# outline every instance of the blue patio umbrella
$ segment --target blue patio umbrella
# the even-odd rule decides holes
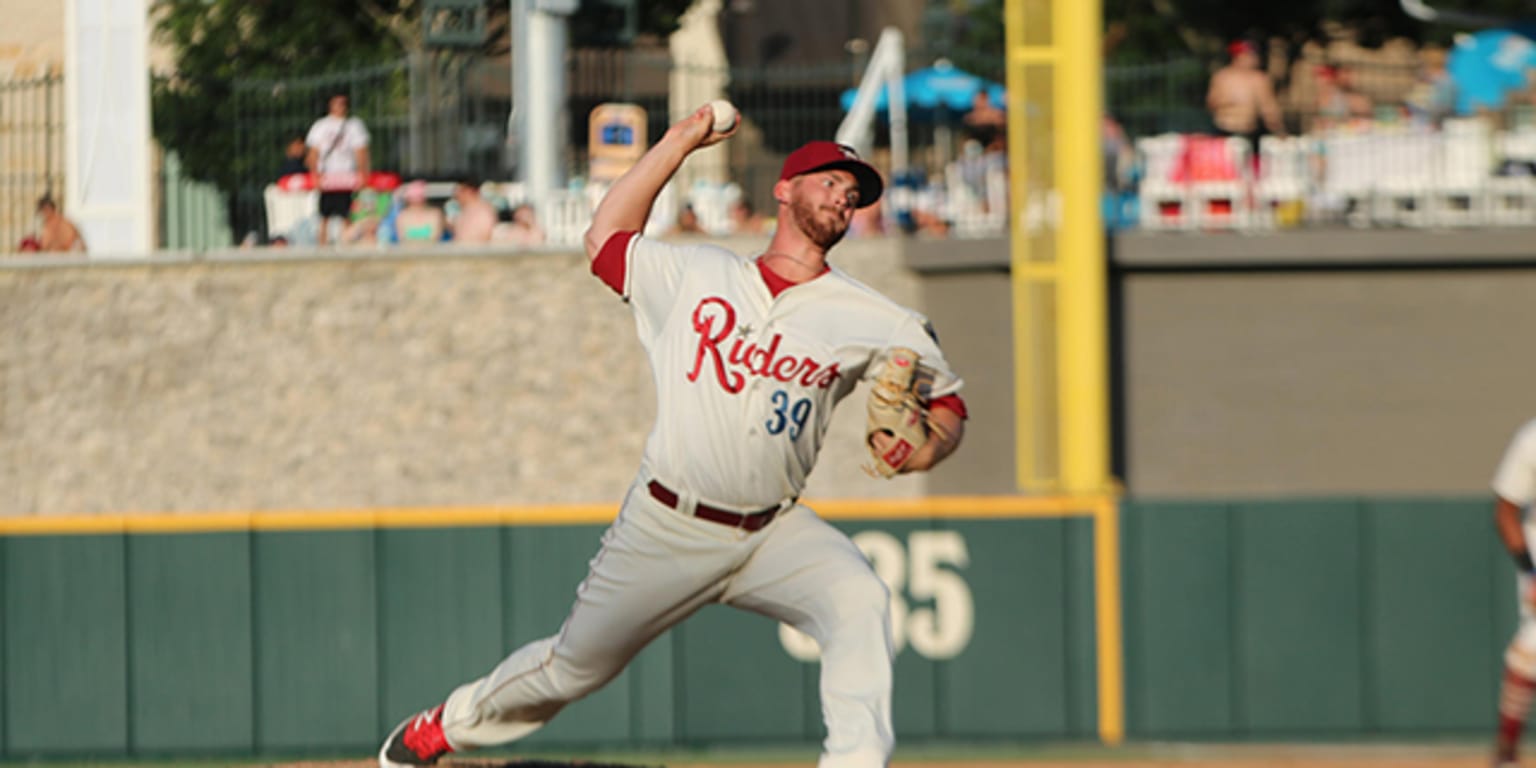
[[[1527,86],[1527,69],[1536,68],[1536,43],[1530,29],[1514,29],[1503,28],[1483,30],[1460,37],[1447,57],[1446,69],[1456,87],[1456,110],[1458,114],[1474,114],[1480,109],[1498,110],[1503,107],[1511,93]]]
[[[914,71],[902,77],[908,109],[918,114],[929,116],[938,111],[941,106],[952,113],[963,114],[972,108],[975,95],[984,90],[993,104],[999,107],[1005,106],[1005,90],[1002,85],[957,68],[947,61],[941,60],[933,66]],[[889,102],[888,89],[883,87],[876,95],[875,110],[882,113],[887,111]],[[844,110],[852,108],[858,89],[849,89],[841,94],[840,102]]]

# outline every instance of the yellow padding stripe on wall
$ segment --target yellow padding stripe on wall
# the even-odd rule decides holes
[[[144,513],[0,518],[0,536],[113,534],[118,533],[193,533],[256,530],[270,531],[497,526],[607,525],[617,513],[618,503],[517,506],[390,508],[358,510],[339,510],[183,513]],[[1087,496],[1041,497],[1007,496],[954,496],[911,499],[831,499],[806,503],[828,520],[953,519],[1000,519],[1091,516],[1109,497]]]

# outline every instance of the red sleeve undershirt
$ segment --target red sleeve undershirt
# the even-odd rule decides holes
[[[962,398],[957,394],[950,394],[932,400],[929,404],[930,409],[935,408],[942,408],[950,410],[955,413],[963,420],[968,418],[968,412],[965,404]]]
[[[591,272],[616,293],[623,295],[627,268],[626,255],[631,241],[638,236],[638,232],[630,231],[619,231],[610,236],[591,263]]]

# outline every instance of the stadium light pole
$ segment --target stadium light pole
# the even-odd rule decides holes
[[[566,94],[566,82],[564,60],[567,47],[567,18],[577,10],[579,0],[511,0],[511,16],[513,27],[513,107],[510,127],[519,149],[518,176],[528,196],[538,207],[563,184],[560,161],[564,156],[564,137],[561,116]]]
[[[78,225],[93,257],[139,256],[154,249],[150,152],[151,128],[148,67],[149,11],[147,0],[69,0],[64,4],[66,125],[64,209]]]

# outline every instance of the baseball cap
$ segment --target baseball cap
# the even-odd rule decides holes
[[[884,185],[882,178],[876,169],[861,159],[853,148],[833,141],[810,141],[791,153],[786,159],[782,167],[780,180],[786,180],[809,172],[831,169],[840,169],[850,171],[857,180],[860,194],[856,207],[861,208],[871,205],[880,198]]]
[[[1258,49],[1252,42],[1245,39],[1239,39],[1231,42],[1227,47],[1229,56],[1234,57],[1246,53],[1258,54]]]

